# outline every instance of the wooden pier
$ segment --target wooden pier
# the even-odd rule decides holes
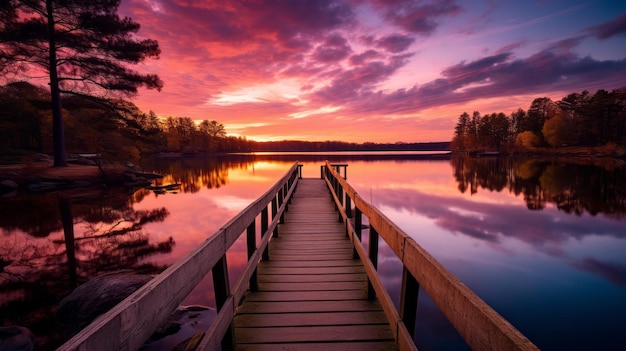
[[[367,275],[361,261],[353,257],[354,248],[345,233],[345,226],[337,220],[337,214],[325,182],[320,179],[302,179],[285,218],[285,223],[278,226],[279,235],[270,242],[269,259],[260,263],[258,269],[258,289],[247,294],[242,305],[238,307],[234,319],[236,350],[333,350],[397,350],[392,332],[381,305],[376,299],[370,300],[367,294]]]
[[[207,274],[212,272],[218,315],[207,331],[195,335],[186,346],[185,350],[396,350],[417,350],[413,337],[415,327],[418,292],[425,291],[472,350],[513,350],[536,351],[537,347],[440,264],[400,228],[360,196],[346,181],[347,165],[332,165],[327,162],[321,168],[320,179],[302,179],[300,165],[296,163],[277,183],[183,259],[167,269],[61,346],[58,350],[137,350]],[[402,284],[399,309],[395,307],[377,272],[379,240],[384,242],[402,263]],[[246,236],[248,264],[236,283],[230,285],[226,253],[242,234]],[[367,223],[367,248],[361,241],[365,219]]]

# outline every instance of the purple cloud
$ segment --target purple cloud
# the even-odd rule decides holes
[[[400,34],[392,34],[379,39],[376,42],[376,46],[385,50],[392,53],[399,53],[408,49],[409,46],[413,43],[415,39],[409,36]]]
[[[464,62],[448,67],[442,71],[442,77],[420,85],[416,85],[409,89],[399,89],[391,93],[377,92],[352,107],[355,114],[366,113],[392,114],[397,113],[408,113],[435,106],[467,102],[487,97],[497,97],[521,94],[526,94],[530,91],[553,90],[561,90],[572,91],[619,88],[625,83],[621,77],[626,76],[626,59],[601,61],[588,57],[580,57],[573,52],[562,50],[553,51],[543,50],[523,59],[514,59],[513,53],[503,53],[485,57],[469,62]]]
[[[344,59],[349,56],[352,51],[346,39],[336,34],[335,34],[328,37],[323,44],[319,45],[315,50],[313,57],[316,61],[326,63],[330,63],[339,61]]]
[[[405,30],[414,33],[425,35],[431,34],[439,24],[437,20],[442,17],[449,16],[453,16],[459,13],[462,9],[452,0],[434,1],[431,3],[426,3],[410,0],[397,0],[393,1],[377,0],[373,0],[374,5],[385,10],[385,18],[392,23]]]
[[[614,20],[597,26],[592,27],[587,30],[589,32],[598,39],[602,40],[610,38],[614,36],[626,36],[626,12]]]
[[[360,54],[351,56],[350,59],[350,63],[353,65],[361,65],[365,63],[369,62],[375,59],[379,59],[384,57],[382,54],[377,51],[373,50],[368,50]]]
[[[383,81],[405,64],[404,58],[392,58],[390,62],[386,63],[379,61],[373,61],[360,65],[348,70],[338,71],[329,85],[315,92],[315,96],[324,105],[329,103],[334,104],[341,102],[345,103],[360,97],[370,94],[376,83]]]

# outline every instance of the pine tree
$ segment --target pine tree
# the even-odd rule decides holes
[[[134,35],[141,26],[129,18],[120,18],[117,12],[121,0],[2,0],[0,7],[0,78],[7,81],[14,79],[25,80],[24,74],[31,73],[36,75],[44,70],[49,78],[53,120],[54,166],[66,166],[64,132],[61,97],[66,94],[82,95],[97,98],[135,95],[139,87],[161,90],[163,83],[156,74],[141,74],[131,69],[128,64],[137,64],[148,58],[158,58],[160,51],[157,41],[149,39],[137,39]]]

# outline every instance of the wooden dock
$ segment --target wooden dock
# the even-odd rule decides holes
[[[353,245],[346,236],[344,224],[340,223],[326,183],[321,179],[301,179],[285,217],[285,223],[278,226],[279,235],[271,240],[269,247],[269,260],[261,261],[258,267],[258,290],[247,292],[242,305],[237,308],[234,320],[236,350],[328,350],[332,349],[349,350],[398,350],[388,321],[378,300],[367,300],[367,275],[360,260],[353,258]]]
[[[320,179],[302,179],[301,165],[297,163],[263,195],[249,205],[185,257],[168,268],[62,345],[57,351],[83,351],[138,350],[208,273],[212,273],[217,315],[207,330],[197,334],[184,346],[185,350],[208,351],[225,350],[384,350],[417,351],[414,338],[419,290],[427,293],[472,350],[505,350],[538,351],[536,346],[439,263],[412,238],[376,208],[363,199],[346,180],[346,165],[326,163],[320,169]],[[402,264],[402,278],[399,306],[395,306],[378,273],[378,242],[384,242]],[[243,235],[246,239],[248,264],[235,284],[230,283],[227,252]],[[367,248],[362,241],[363,221],[367,219]]]

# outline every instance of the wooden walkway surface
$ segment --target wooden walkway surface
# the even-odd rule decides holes
[[[318,179],[301,179],[294,197],[284,218],[286,223],[279,225],[279,236],[270,241],[269,260],[261,262],[258,269],[258,291],[248,292],[242,304],[238,307],[234,321],[236,350],[397,350],[391,330],[379,302],[367,300],[367,280],[365,270],[358,259],[353,259],[353,247],[345,235],[345,228],[339,221],[325,181]]]

